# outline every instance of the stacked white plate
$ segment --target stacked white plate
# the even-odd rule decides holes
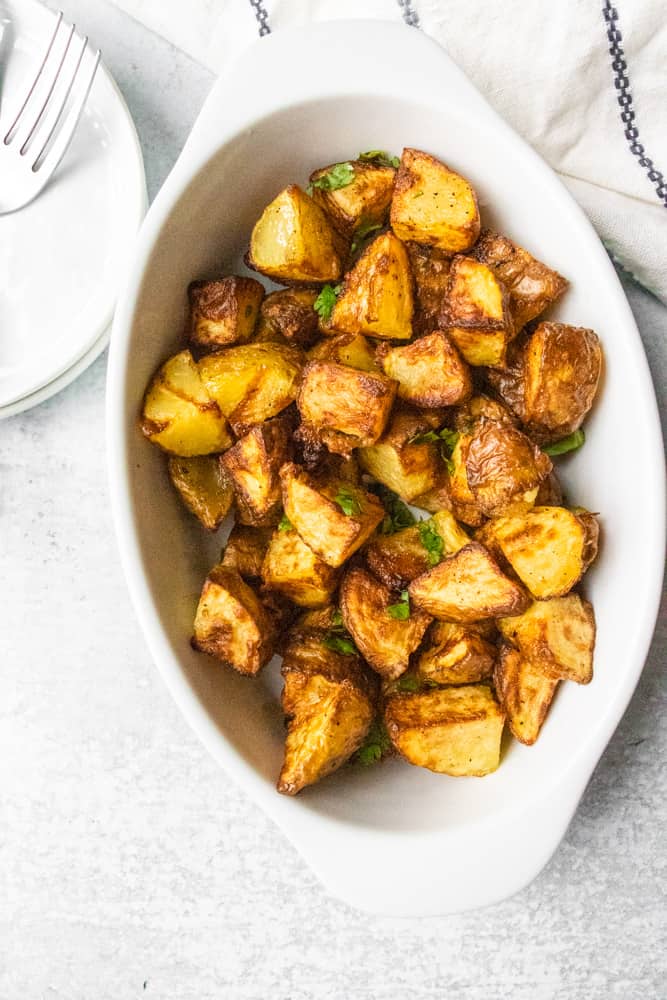
[[[14,213],[0,217],[0,418],[10,416],[42,402],[66,386],[96,359],[108,342],[113,310],[133,242],[146,209],[145,176],[140,148],[131,116],[111,76],[101,64],[71,146],[49,185],[33,203]],[[3,67],[0,121],[11,120],[40,64],[55,25],[55,14],[34,0],[5,0],[0,9],[0,62]]]

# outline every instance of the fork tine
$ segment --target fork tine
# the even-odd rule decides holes
[[[48,107],[68,54],[73,36],[75,32],[75,25],[72,25],[64,49],[52,80],[40,110],[24,142],[19,151],[21,155],[25,155],[33,137]]]
[[[65,101],[56,121],[41,149],[32,165],[32,171],[36,173],[44,168],[49,176],[55,170],[68,147],[82,113],[94,81],[101,57],[100,49],[95,54],[93,65],[85,84],[74,102],[59,131],[58,127],[63,115]],[[75,72],[68,89],[68,95],[71,90],[78,72],[85,48],[81,51]],[[50,143],[55,134],[55,140]]]
[[[88,37],[86,36],[82,40],[78,56],[65,91],[60,100],[60,106],[57,111],[55,118],[38,154],[36,160],[43,154],[51,139],[55,135],[60,123],[73,87],[79,72],[86,49],[87,49]],[[22,155],[26,151],[32,132],[32,130],[20,151]],[[36,122],[33,131],[38,126]]]
[[[59,10],[55,27],[42,62],[35,78],[32,83],[22,104],[13,122],[4,137],[4,144],[7,145],[11,142],[14,133],[30,99],[32,96],[46,66],[61,25],[63,18],[63,12]]]

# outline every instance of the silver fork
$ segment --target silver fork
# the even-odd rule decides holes
[[[79,38],[73,25],[69,26],[63,21],[63,12],[58,12],[56,24],[41,64],[17,112],[7,128],[6,121],[0,121],[0,215],[15,211],[32,201],[45,187],[69,147],[93,83],[100,60],[99,49],[94,53],[89,49],[87,37]]]

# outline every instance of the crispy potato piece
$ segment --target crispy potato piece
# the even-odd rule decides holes
[[[372,373],[327,361],[311,361],[304,367],[297,403],[303,423],[314,429],[330,451],[346,455],[355,447],[373,444],[381,436],[389,417],[396,393],[396,383],[379,373]]]
[[[210,531],[216,531],[230,511],[234,497],[232,486],[217,456],[199,456],[186,458],[171,456],[168,461],[168,471],[170,479],[188,510]]]
[[[541,441],[554,441],[566,436],[579,428],[594,401],[602,369],[602,352],[598,337],[592,330],[556,323],[541,323],[529,339],[525,351],[525,405],[524,420],[531,433]]]
[[[346,276],[342,290],[331,313],[331,328],[339,332],[360,333],[383,339],[406,340],[412,336],[412,321],[414,306],[411,275],[408,257],[404,246],[390,231],[380,235],[373,240]]]
[[[452,262],[439,327],[447,332],[467,362],[477,366],[503,366],[506,357],[507,347],[515,332],[510,309],[508,292],[490,268],[470,257],[456,256]]]
[[[483,394],[477,394],[455,409],[454,426],[459,433],[470,434],[476,429],[479,420],[483,417],[512,426],[517,426],[518,421],[513,413],[503,404]]]
[[[595,641],[595,622],[592,605],[574,592],[566,596],[533,602],[520,616],[500,618],[498,627],[505,638],[520,649],[524,656],[531,660],[534,666],[553,679],[568,679],[583,684],[589,683],[593,675],[593,653]]]
[[[435,486],[441,466],[437,445],[430,443],[411,443],[411,439],[428,428],[419,413],[397,410],[386,431],[376,444],[360,448],[357,454],[361,467],[379,482],[385,485],[407,502]]]
[[[275,648],[276,632],[273,618],[254,592],[235,570],[217,564],[209,573],[204,584],[197,609],[194,625],[193,648],[209,654],[243,674],[255,675],[272,656]]]
[[[409,616],[403,620],[395,618],[388,609],[399,602],[398,594],[362,568],[353,568],[347,572],[341,584],[340,595],[340,607],[344,622],[362,655],[371,667],[384,678],[393,679],[401,675],[408,667],[410,655],[417,649],[428,626],[432,620],[430,615],[415,608],[409,608]]]
[[[459,404],[472,394],[472,383],[469,369],[446,334],[441,331],[436,331],[420,338],[408,345],[393,348],[386,344],[380,345],[377,353],[378,361],[386,375],[398,381],[398,397],[419,407],[428,408],[444,407]]]
[[[276,523],[280,516],[281,496],[279,473],[281,466],[291,458],[291,421],[287,415],[282,414],[274,419],[253,427],[231,448],[222,456],[221,461],[231,481],[236,499],[238,520],[242,525],[261,526]]]
[[[367,564],[373,573],[389,587],[396,589],[402,589],[414,579],[429,569],[433,564],[429,559],[429,552],[422,542],[419,525],[416,524],[389,535],[380,535],[370,540],[364,552]],[[443,556],[454,554],[471,540],[449,511],[440,511],[422,524],[439,535],[443,543]]]
[[[419,653],[416,663],[416,673],[418,678],[440,685],[476,683],[492,676],[496,654],[496,647],[471,627],[466,628],[449,622],[434,622],[429,633],[429,646]]]
[[[494,683],[498,699],[505,713],[510,730],[517,740],[530,746],[536,742],[558,685],[559,681],[548,677],[528,659],[510,645],[502,645],[494,671]]]
[[[505,575],[489,552],[477,542],[471,542],[413,581],[408,588],[411,599],[417,607],[422,608],[438,619],[463,624],[501,616],[519,615],[529,607],[531,601],[523,588]]]
[[[502,402],[503,406],[513,413],[519,420],[524,421],[525,417],[525,352],[527,341],[526,331],[509,344],[505,360],[503,366],[487,369],[485,373],[486,382]]]
[[[434,485],[431,489],[420,495],[414,498],[411,502],[413,506],[433,514],[442,511],[451,511],[454,505],[451,499],[449,488],[449,476],[444,467],[439,472]]]
[[[384,717],[387,731],[394,746],[409,762],[436,772],[457,776],[483,776],[497,769],[500,762],[500,747],[504,721],[504,714],[488,686],[479,684],[437,689],[392,697],[387,702]]]
[[[262,571],[263,580],[267,588],[280,592],[301,607],[321,607],[329,604],[338,582],[338,572],[318,557],[303,541],[293,528],[277,529],[272,536],[263,564]]]
[[[255,340],[285,342],[300,348],[308,348],[318,337],[318,316],[313,307],[318,295],[317,291],[309,289],[288,288],[270,293],[264,300],[260,309],[260,328],[255,335]]]
[[[266,207],[252,232],[247,262],[251,268],[279,282],[312,283],[337,281],[343,272],[340,241],[326,213],[298,185],[289,185]]]
[[[477,503],[468,483],[466,467],[467,453],[472,437],[469,433],[459,432],[459,436],[448,464],[448,470],[446,474],[446,489],[440,491],[444,498],[448,496],[451,508],[457,519],[472,527],[476,527],[483,523],[485,515]],[[419,497],[420,504],[424,502],[424,497]]]
[[[476,504],[485,515],[492,516],[532,506],[540,484],[552,470],[551,460],[522,432],[508,424],[482,417],[465,448],[465,466],[467,483]]]
[[[553,470],[540,485],[535,501],[535,506],[563,506],[563,493],[559,482],[555,472]]]
[[[256,326],[259,311],[265,292],[261,283],[252,278],[234,275],[211,281],[196,281],[191,283],[188,289],[190,309],[190,321],[189,338],[191,343],[197,347],[212,350],[238,343],[244,343],[250,339]]]
[[[526,250],[506,237],[489,230],[484,230],[470,255],[490,267],[508,289],[515,328],[517,332],[538,316],[562,295],[568,286],[568,281],[559,274],[535,258]]]
[[[360,487],[342,479],[317,479],[293,463],[287,463],[280,472],[284,510],[288,518],[306,544],[330,566],[339,567],[365,542],[385,516],[384,508],[377,498]]]
[[[204,385],[223,413],[228,418],[235,433],[242,436],[251,426],[274,417],[294,401],[297,393],[297,381],[304,359],[303,355],[295,348],[275,343],[253,343],[230,348],[202,358],[199,363],[199,370]]]
[[[227,422],[215,400],[208,392],[190,352],[185,350],[169,358],[155,374],[148,387],[143,401],[140,427],[147,438],[167,452],[184,457],[191,457],[221,452],[233,443]]]
[[[493,538],[493,542],[534,598],[543,599],[567,594],[579,580],[597,554],[598,525],[594,516],[590,515],[585,519],[576,513],[557,506],[542,506],[518,515],[495,518],[484,528],[486,539]]]
[[[392,196],[396,171],[391,167],[358,160],[348,162],[353,171],[352,182],[342,187],[331,190],[314,186],[312,196],[313,200],[328,214],[334,225],[345,237],[350,238],[358,228],[366,229],[382,224],[387,217]],[[314,171],[309,178],[311,184],[316,184],[337,165],[333,164]]]
[[[395,184],[390,213],[391,226],[399,239],[433,246],[451,255],[467,250],[475,243],[480,231],[480,218],[475,192],[468,181],[430,154],[407,147],[403,152]]]
[[[382,374],[376,362],[375,352],[369,341],[361,334],[338,334],[331,337],[327,337],[318,342],[308,353],[309,360],[326,360],[357,369]]]
[[[434,247],[411,242],[406,244],[412,272],[415,282],[415,313],[413,324],[415,331],[422,334],[428,333],[438,329],[438,322],[446,290],[451,261],[449,256]]]
[[[285,650],[282,671],[284,682],[282,702],[288,725],[284,760],[277,787],[282,794],[295,795],[303,788],[334,772],[362,745],[374,718],[377,686],[364,668],[361,657],[334,652],[323,645],[323,632],[315,629],[302,629],[297,631]]]
[[[221,556],[221,564],[227,568],[236,570],[246,581],[252,584],[259,582],[261,578],[262,565],[272,533],[272,527],[250,527],[236,523],[231,531]]]

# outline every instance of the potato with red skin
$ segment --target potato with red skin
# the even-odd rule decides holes
[[[508,424],[482,417],[468,441],[465,456],[465,467],[467,483],[476,504],[485,515],[493,517],[514,510],[525,509],[533,505],[540,485],[552,470],[551,460],[522,432]]]

